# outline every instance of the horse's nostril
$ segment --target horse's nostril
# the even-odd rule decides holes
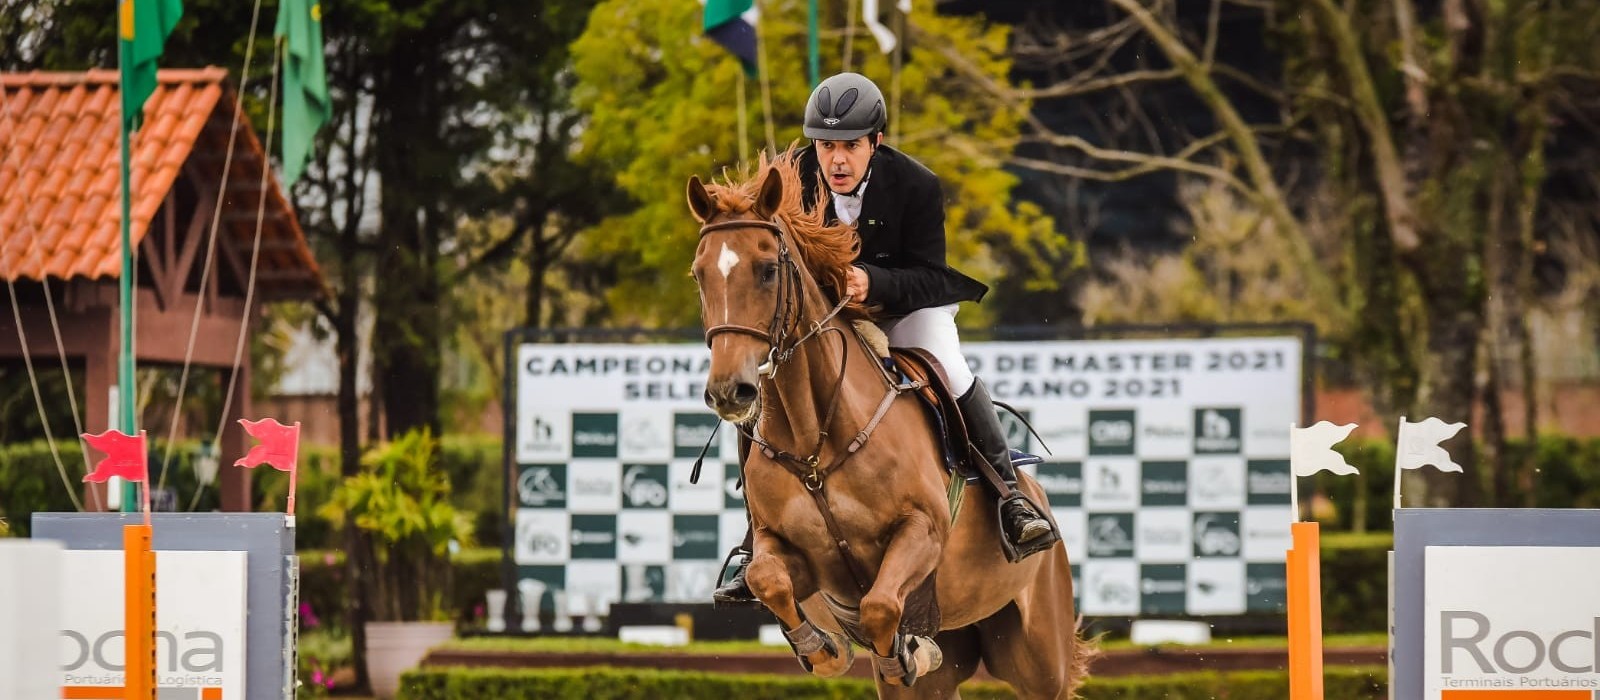
[[[741,382],[735,385],[734,398],[741,403],[748,403],[753,401],[757,398],[758,390],[755,384]]]

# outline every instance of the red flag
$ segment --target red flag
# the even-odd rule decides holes
[[[148,477],[148,468],[146,456],[145,431],[141,430],[137,436],[129,436],[116,430],[109,430],[98,435],[84,433],[82,437],[91,446],[105,453],[106,457],[95,465],[92,472],[84,477],[85,482],[104,482],[111,477],[119,477],[129,481],[146,482]]]
[[[264,463],[269,464],[280,471],[293,472],[296,466],[300,422],[288,427],[271,418],[267,418],[260,421],[250,421],[242,418],[238,421],[249,434],[261,442],[250,450],[246,455],[235,462],[235,466],[252,468]]]

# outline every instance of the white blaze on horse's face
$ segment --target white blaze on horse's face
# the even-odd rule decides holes
[[[729,286],[726,282],[732,270],[740,260],[739,255],[735,252],[724,242],[717,262],[717,266],[724,279],[723,293],[724,299],[724,323],[728,323],[729,307],[728,292]]]

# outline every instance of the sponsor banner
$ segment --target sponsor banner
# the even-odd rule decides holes
[[[665,570],[666,576],[664,595],[666,602],[679,603],[696,603],[710,600],[718,579],[720,559],[716,561],[679,561],[668,565]]]
[[[621,430],[618,456],[623,460],[639,462],[664,462],[672,458],[672,428],[671,415],[658,409],[641,407],[624,407],[620,413]]]
[[[1140,464],[1136,458],[1101,458],[1089,458],[1084,464],[1084,480],[1083,507],[1089,511],[1137,509],[1140,501]]]
[[[1194,525],[1193,529],[1194,545],[1193,550],[1195,558],[1227,557],[1236,558],[1241,555],[1243,546],[1240,531],[1240,514],[1236,512],[1199,512],[1194,514]]]
[[[1595,582],[1600,581],[1600,547],[1430,546],[1425,548],[1424,613],[1424,698],[1437,700],[1462,690],[1516,690],[1525,694],[1517,697],[1545,697],[1533,691],[1550,691],[1549,698],[1569,697],[1575,691],[1593,693],[1600,689],[1600,596]]]
[[[247,553],[242,551],[170,551],[156,550],[156,685],[160,696],[244,698],[246,667]],[[60,697],[121,697],[101,694],[108,687],[125,686],[123,556],[120,550],[68,550],[61,551],[62,600],[72,603],[61,606]]]
[[[661,602],[665,600],[667,581],[666,566],[634,563],[621,565],[621,601],[628,603]]]
[[[574,513],[597,513],[614,514],[620,509],[622,491],[621,464],[615,461],[574,460],[567,470],[567,484],[566,493],[568,510]]]
[[[580,413],[572,413],[571,456],[575,458],[616,458],[619,454],[619,416],[616,412],[598,413]]]
[[[518,509],[515,520],[513,560],[518,564],[562,564],[571,558],[571,548],[570,513],[545,509]]]
[[[624,509],[665,509],[668,505],[669,466],[665,464],[624,464],[622,474],[622,505]]]
[[[1191,458],[1189,471],[1191,487],[1188,504],[1195,509],[1241,509],[1245,502],[1245,463],[1242,457],[1209,456]]]
[[[718,515],[692,515],[678,514],[673,516],[672,531],[673,540],[672,561],[720,559],[719,544],[719,536],[720,524]]]
[[[1186,607],[1186,597],[1188,590],[1186,574],[1187,568],[1185,564],[1145,564],[1140,567],[1140,593],[1141,597],[1140,612],[1147,615],[1165,615],[1184,614]]]
[[[570,456],[568,444],[570,412],[547,409],[522,413],[517,416],[516,456],[517,462],[534,462],[565,459]]]
[[[709,459],[720,459],[722,444],[712,437],[720,419],[713,414],[704,412],[678,412],[674,414],[673,431],[673,451],[676,458],[694,459],[700,456],[702,450],[706,450],[705,457]]]
[[[1284,563],[1247,563],[1245,567],[1246,577],[1246,610],[1250,613],[1282,613],[1286,611],[1287,591],[1286,569]]]
[[[617,515],[598,514],[571,514],[570,519],[570,552],[572,560],[616,560],[618,547],[618,530]]]
[[[1082,506],[1084,489],[1083,466],[1080,462],[1046,462],[1037,466],[1034,476],[1046,494],[1048,505],[1054,508],[1077,508]]]
[[[1137,454],[1144,459],[1186,459],[1193,454],[1192,421],[1192,411],[1188,407],[1166,403],[1141,406],[1137,413]]]
[[[1087,553],[1090,558],[1131,558],[1135,556],[1135,513],[1089,513],[1086,518],[1086,545]]]
[[[568,485],[567,481],[568,465],[564,464],[534,464],[520,465],[516,485],[517,499],[519,506],[527,508],[566,508],[568,504]]]
[[[668,508],[677,513],[717,513],[724,509],[725,498],[723,478],[724,466],[721,462],[703,463],[698,483],[691,483],[690,478],[693,472],[694,461],[679,460],[671,463],[669,473],[670,482]]]
[[[1289,505],[1291,501],[1291,492],[1292,480],[1289,459],[1278,460],[1250,460],[1247,465],[1246,489],[1247,493],[1246,503],[1251,506],[1266,505]]]
[[[1153,506],[1185,506],[1188,502],[1188,463],[1184,461],[1151,461],[1143,463],[1140,481],[1141,505],[1148,507]]]
[[[1088,530],[1087,513],[1080,509],[1070,509],[1053,511],[1054,518],[1061,533],[1063,543],[1067,552],[1069,561],[1075,564],[1085,561],[1088,557]]]
[[[1088,420],[1088,456],[1127,456],[1136,454],[1137,433],[1136,410],[1090,410]]]
[[[1280,507],[1250,508],[1243,511],[1241,524],[1242,556],[1246,561],[1257,562],[1281,560],[1285,557],[1285,552],[1292,547],[1291,525],[1293,521],[1293,511],[1287,506]]]
[[[1194,409],[1193,433],[1194,437],[1193,454],[1241,454],[1243,450],[1241,415],[1242,409],[1235,407],[1206,407]]]
[[[1081,565],[1081,576],[1074,581],[1083,587],[1081,609],[1083,615],[1118,616],[1133,616],[1139,614],[1141,601],[1140,588],[1140,566],[1138,562],[1130,560],[1098,561],[1092,559]]]
[[[1136,550],[1141,561],[1159,563],[1179,563],[1189,561],[1192,557],[1191,519],[1190,512],[1184,508],[1146,508],[1137,513],[1138,533]]]
[[[616,517],[617,548],[616,561],[623,563],[659,564],[671,561],[673,548],[672,514],[665,511],[624,511]]]
[[[1186,608],[1190,615],[1230,615],[1246,613],[1246,564],[1238,560],[1207,559],[1194,561],[1188,564],[1188,582]]]

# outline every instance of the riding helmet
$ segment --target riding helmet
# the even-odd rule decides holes
[[[816,87],[807,103],[802,131],[806,138],[816,140],[847,141],[882,131],[886,124],[886,110],[882,92],[871,80],[857,73],[847,72],[828,77]]]

